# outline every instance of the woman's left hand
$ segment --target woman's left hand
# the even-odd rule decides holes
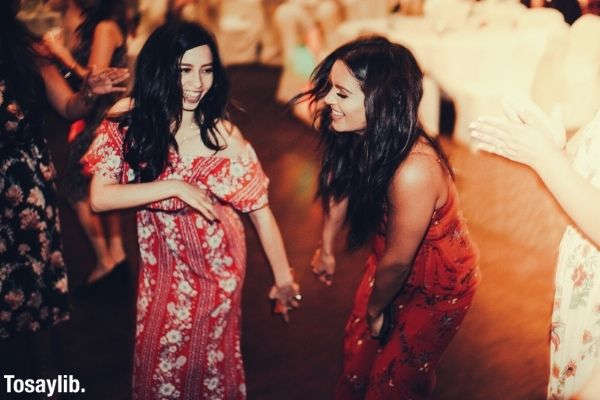
[[[382,327],[383,327],[384,317],[383,313],[380,313],[377,317],[373,318],[367,312],[367,324],[369,328],[372,337],[376,338],[380,336]]]
[[[274,300],[274,313],[281,314],[286,322],[289,322],[289,317],[288,312],[293,309],[299,307],[302,296],[300,293],[300,287],[295,281],[281,286],[272,286],[268,295],[269,299]]]
[[[124,92],[128,89],[120,84],[126,81],[129,77],[129,72],[127,68],[120,68],[110,67],[97,71],[93,65],[84,82],[84,89],[85,93],[89,93],[93,96],[97,96],[107,94],[119,92]]]

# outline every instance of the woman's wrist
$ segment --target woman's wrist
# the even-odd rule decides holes
[[[548,174],[552,174],[552,170],[556,168],[561,168],[565,167],[568,162],[566,155],[561,150],[555,147],[542,152],[541,151],[538,158],[533,162],[531,166],[538,174],[543,180]]]
[[[170,179],[163,181],[158,181],[164,183],[164,194],[165,194],[164,198],[167,198],[178,197],[180,192],[180,186],[182,182],[182,181],[174,179]]]
[[[328,256],[332,256],[334,255],[333,246],[332,244],[326,241],[324,241],[319,244],[322,255]]]
[[[279,288],[286,286],[291,285],[294,283],[294,275],[292,269],[288,267],[289,268],[284,268],[278,271],[275,271],[274,278],[275,282],[275,286]]]

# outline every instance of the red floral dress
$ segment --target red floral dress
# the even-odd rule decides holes
[[[423,241],[416,255],[412,271],[405,286],[394,301],[395,320],[389,341],[382,347],[377,340],[371,338],[365,319],[367,304],[372,290],[376,267],[385,249],[385,238],[378,235],[374,241],[373,250],[367,261],[365,274],[356,293],[354,309],[347,323],[344,344],[344,367],[336,392],[336,399],[342,400],[361,399],[380,399],[409,400],[426,399],[431,395],[435,382],[435,369],[442,354],[457,331],[470,306],[476,287],[481,279],[477,265],[478,252],[468,233],[466,225],[458,208],[458,198],[454,185],[450,183],[449,197],[445,205],[436,211]]]
[[[185,158],[171,150],[169,156],[170,166],[159,176],[159,180],[180,179],[208,190],[213,200],[219,221],[211,224],[197,212],[176,198],[155,202],[137,211],[137,224],[141,263],[138,286],[137,317],[134,363],[133,397],[140,400],[163,399],[244,399],[246,392],[240,345],[240,299],[246,264],[245,238],[242,223],[236,211],[248,212],[268,205],[267,189],[268,181],[251,146],[247,143],[245,150],[232,159],[216,156]],[[133,181],[133,171],[123,159],[122,149],[123,135],[115,122],[103,121],[98,130],[98,135],[85,159],[88,170],[124,183]]]

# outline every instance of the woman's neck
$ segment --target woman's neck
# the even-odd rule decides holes
[[[181,125],[184,126],[192,126],[196,124],[194,117],[194,111],[183,110],[182,113]]]

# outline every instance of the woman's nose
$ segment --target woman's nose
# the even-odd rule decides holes
[[[335,102],[335,96],[333,88],[332,87],[324,98],[325,103],[329,105],[334,104]]]

